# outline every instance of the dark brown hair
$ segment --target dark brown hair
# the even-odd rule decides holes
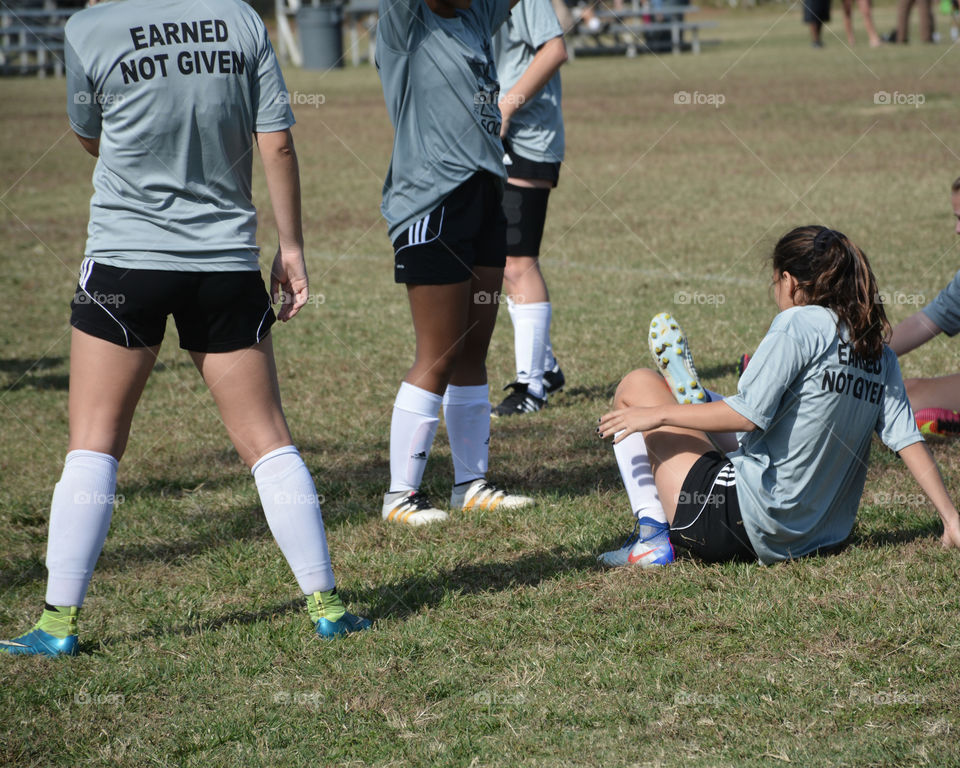
[[[857,355],[866,360],[875,361],[882,356],[884,343],[889,339],[890,328],[875,277],[864,252],[840,232],[816,224],[793,229],[778,240],[771,257],[773,269],[779,273],[787,272],[798,281],[798,290],[804,295],[795,297],[797,304],[817,305],[832,309],[838,318],[838,325],[846,328]]]
[[[960,191],[960,177],[956,178],[951,185],[951,192],[954,193]]]

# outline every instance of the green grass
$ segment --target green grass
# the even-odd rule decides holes
[[[645,362],[648,318],[666,308],[682,319],[708,386],[726,392],[735,387],[734,361],[758,342],[774,314],[763,259],[778,235],[798,224],[822,222],[843,230],[868,252],[884,290],[931,299],[959,267],[947,187],[960,170],[955,104],[957,53],[945,45],[847,49],[829,34],[825,51],[811,51],[797,14],[779,7],[715,14],[721,45],[696,56],[576,61],[563,71],[569,158],[551,203],[542,259],[555,306],[554,340],[569,386],[540,416],[495,423],[490,462],[497,478],[538,497],[533,511],[472,515],[425,531],[386,526],[377,514],[388,473],[388,414],[414,344],[404,292],[392,282],[391,254],[377,206],[392,139],[376,76],[369,67],[326,74],[288,72],[290,90],[326,96],[320,108],[300,107],[296,135],[303,171],[308,253],[314,291],[325,297],[274,333],[285,404],[296,438],[319,484],[339,584],[354,610],[377,620],[375,631],[325,644],[313,638],[295,586],[262,518],[253,483],[230,446],[209,397],[171,331],[138,412],[117,492],[123,495],[82,616],[82,654],[73,660],[9,659],[0,664],[0,765],[561,766],[960,765],[957,554],[939,550],[937,518],[899,461],[877,445],[853,542],[841,555],[776,566],[706,566],[687,560],[657,572],[600,572],[595,554],[620,543],[631,523],[612,454],[591,432],[620,376]],[[0,526],[0,635],[11,636],[34,622],[43,598],[46,511],[67,443],[68,305],[82,252],[92,165],[66,130],[63,81],[4,80],[0,180],[4,323],[0,324]],[[942,337],[903,360],[907,375],[955,372],[960,346]],[[512,333],[504,311],[488,361],[494,390],[512,375]],[[427,469],[427,489],[439,500],[449,493],[451,461],[442,429]],[[960,492],[958,443],[933,446],[951,492]],[[260,171],[255,179],[265,251],[273,252],[272,220]],[[880,91],[925,94],[921,108],[875,106]],[[725,96],[721,108],[674,105],[680,90]],[[681,291],[702,295],[700,305],[675,305]],[[892,26],[892,8],[877,10],[879,29]],[[915,307],[892,304],[894,322]]]

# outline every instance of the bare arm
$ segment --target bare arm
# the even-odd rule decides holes
[[[567,60],[568,56],[563,37],[559,36],[549,40],[538,49],[530,64],[517,82],[500,100],[502,119],[501,136],[506,136],[510,120],[514,112],[533,99]]]
[[[700,404],[678,404],[649,407],[633,407],[611,411],[600,418],[598,430],[599,435],[604,438],[623,432],[614,442],[617,443],[634,432],[641,432],[665,426],[672,426],[700,430],[713,433],[732,432],[750,432],[757,428],[755,424],[735,411],[722,400],[714,403]]]
[[[91,155],[95,157],[99,157],[100,138],[98,137],[93,139],[81,136],[81,135],[75,133],[82,147]]]
[[[926,444],[921,441],[906,447],[898,453],[917,482],[936,508],[944,525],[944,532],[941,540],[944,548],[960,548],[960,517],[945,487],[938,468]]]
[[[941,333],[941,329],[920,310],[898,324],[893,330],[889,346],[899,356],[907,353],[920,346]]]
[[[277,317],[283,321],[291,320],[305,304],[309,295],[307,274],[304,259],[304,250],[301,213],[301,194],[298,162],[291,132],[288,130],[255,134],[264,167],[267,184],[278,229],[279,243],[271,274],[271,294],[274,300],[283,302]]]

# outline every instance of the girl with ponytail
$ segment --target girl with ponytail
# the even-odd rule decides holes
[[[676,545],[707,561],[746,559],[771,563],[839,547],[851,532],[863,491],[873,432],[899,455],[940,514],[944,529],[942,546],[960,548],[960,518],[915,422],[895,354],[885,343],[891,331],[866,254],[843,234],[819,225],[794,228],[780,239],[772,252],[773,292],[779,311],[740,380],[737,394],[725,399],[701,387],[684,334],[675,319],[664,313],[652,319],[649,342],[658,370],[636,370],[624,377],[617,390],[614,410],[599,418],[598,436],[612,439],[637,525],[624,546],[599,557],[604,565],[661,565],[672,561]]]

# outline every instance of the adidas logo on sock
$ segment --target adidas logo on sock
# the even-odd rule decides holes
[[[426,460],[427,456],[426,452],[422,451],[412,455],[411,458],[421,460]]]

